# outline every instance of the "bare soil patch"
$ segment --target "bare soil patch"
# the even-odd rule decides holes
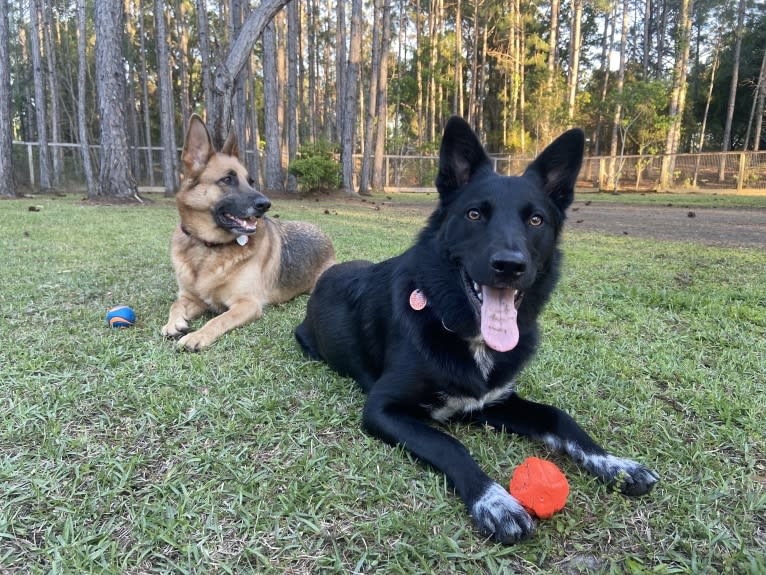
[[[710,208],[693,208],[673,206],[646,206],[642,205],[591,203],[586,200],[575,202],[570,211],[567,223],[569,229],[593,231],[610,234],[693,242],[705,245],[729,247],[758,247],[766,249],[766,210],[756,209]]]
[[[766,210],[757,208],[737,208],[693,207],[669,204],[662,206],[625,203],[608,203],[591,201],[586,198],[575,201],[569,211],[566,227],[570,230],[590,231],[614,235],[692,242],[704,245],[727,247],[766,248]],[[341,203],[364,203],[374,210],[403,210],[422,213],[425,220],[436,204],[437,196],[432,194],[433,202],[412,202],[402,201],[393,194],[388,201],[348,196],[337,192],[322,192],[302,197],[302,201],[324,204]]]

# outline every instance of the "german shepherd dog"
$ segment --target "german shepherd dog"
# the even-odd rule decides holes
[[[584,150],[584,134],[575,128],[561,135],[528,166],[523,176],[509,177],[496,174],[479,140],[465,121],[454,117],[448,121],[443,136],[436,184],[440,202],[412,247],[399,256],[376,264],[360,260],[339,264],[324,272],[308,302],[305,320],[296,328],[296,337],[307,356],[327,362],[336,372],[354,378],[367,394],[362,420],[365,431],[389,444],[402,446],[421,460],[442,471],[461,498],[479,531],[509,544],[531,535],[534,521],[520,503],[482,470],[460,442],[427,421],[443,422],[455,418],[534,438],[569,456],[584,469],[630,496],[649,493],[659,477],[640,463],[609,454],[581,429],[569,415],[554,407],[522,399],[515,390],[514,378],[534,353],[538,342],[537,318],[557,282],[561,256],[557,246],[567,208],[571,205]]]
[[[220,153],[214,150],[208,130],[200,117],[193,114],[188,127],[182,154],[183,181],[175,197],[181,221],[171,239],[171,256],[179,289],[178,297],[170,309],[168,320],[161,333],[167,338],[179,338],[179,347],[189,351],[198,351],[209,346],[220,336],[237,327],[260,318],[264,305],[284,302],[312,289],[321,273],[336,261],[331,240],[316,227],[304,222],[280,222],[264,216],[271,204],[268,198],[252,187],[252,180],[240,160],[236,135],[231,131]],[[218,314],[197,331],[189,332],[189,322],[208,310]]]

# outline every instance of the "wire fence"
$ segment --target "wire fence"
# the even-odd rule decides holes
[[[665,157],[669,167],[670,179],[666,187],[675,191],[695,191],[753,193],[766,193],[766,152],[720,152],[718,153],[676,154]],[[656,155],[609,157],[586,157],[578,178],[577,187],[597,191],[654,191],[662,189],[660,178],[664,156]],[[438,169],[438,158],[426,156],[385,156],[386,187],[395,190],[433,189],[433,182]],[[533,158],[514,156],[493,156],[491,159],[496,172],[507,175],[520,175]]]
[[[596,191],[652,191],[664,189],[693,192],[766,193],[766,152],[719,152],[713,153],[662,155],[638,155],[610,157],[586,157],[576,187]],[[384,186],[387,191],[432,191],[438,168],[438,156],[388,155],[384,157]],[[64,191],[85,189],[85,178],[80,147],[76,144],[49,144],[52,160],[57,167],[51,172],[58,177],[52,184],[57,189]],[[39,150],[37,142],[13,142],[13,154],[16,182],[22,188],[34,190],[39,186]],[[139,187],[150,190],[162,185],[160,148],[135,147],[131,149],[131,164]],[[507,155],[494,155],[491,159],[496,172],[507,175],[519,175],[533,158]],[[661,186],[660,177],[663,160],[669,163],[670,179],[666,186]],[[98,173],[98,146],[90,146],[94,169]],[[355,156],[356,174],[360,171],[361,157]]]

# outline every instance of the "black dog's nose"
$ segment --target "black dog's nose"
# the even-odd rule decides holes
[[[496,253],[491,259],[490,264],[493,271],[499,275],[507,277],[519,276],[525,272],[527,267],[527,261],[525,255],[518,251],[507,250]]]

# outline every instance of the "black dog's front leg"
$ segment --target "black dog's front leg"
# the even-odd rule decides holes
[[[522,399],[515,392],[505,402],[487,407],[480,412],[473,414],[473,419],[494,427],[542,441],[554,450],[567,453],[576,463],[609,485],[617,488],[624,494],[636,496],[649,493],[660,478],[657,474],[643,465],[630,459],[620,458],[609,454],[600,446],[565,412],[554,407]]]
[[[503,543],[510,544],[529,536],[535,527],[532,519],[517,500],[483,471],[460,442],[447,434],[432,427],[406,409],[403,404],[384,393],[379,393],[373,388],[366,402],[363,417],[363,425],[368,433],[392,445],[401,445],[418,458],[443,472],[464,502],[478,529],[483,533]]]

